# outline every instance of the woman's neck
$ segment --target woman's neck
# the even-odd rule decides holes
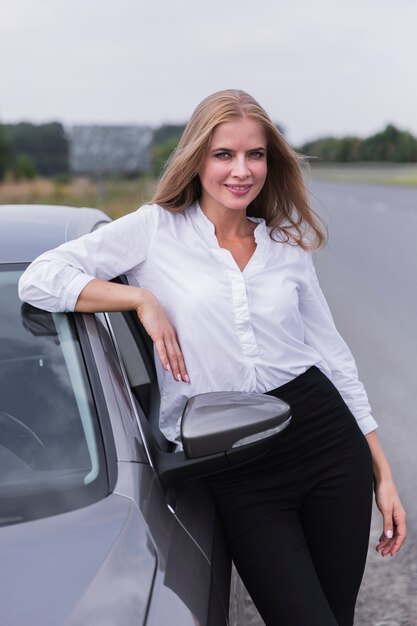
[[[215,233],[218,238],[227,239],[246,237],[252,233],[256,225],[247,219],[246,211],[240,210],[225,209],[224,211],[214,210],[201,207],[201,209],[205,215],[212,223],[215,229]]]

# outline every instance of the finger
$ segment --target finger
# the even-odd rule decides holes
[[[390,552],[392,548],[392,541],[391,541],[388,543],[379,551],[380,555],[384,557],[388,555]]]
[[[163,367],[166,371],[170,371],[170,365],[166,349],[165,348],[165,342],[161,339],[157,339],[154,343],[157,353]]]
[[[178,349],[179,351],[177,355],[179,371],[181,375],[182,380],[185,382],[190,382],[190,381],[185,364],[184,357],[179,347]]]
[[[171,340],[166,340],[165,344],[166,348],[167,357],[173,378],[177,381],[181,380],[181,376],[179,372],[177,354]]]
[[[170,343],[168,349],[168,355],[170,359],[171,364],[175,373],[174,377],[177,381],[190,382],[190,381],[185,364],[184,358],[176,336],[176,335],[170,339]]]
[[[379,542],[382,543],[387,541],[387,539],[384,533],[383,531],[379,538]]]
[[[388,553],[390,548],[394,533],[393,529],[393,525],[392,512],[385,511],[387,512],[382,512],[383,518],[383,531],[379,539],[379,543],[377,544],[376,549],[379,552],[384,556]]]
[[[393,539],[394,533],[394,527],[392,515],[392,512],[388,513],[383,513],[383,533],[385,537],[389,540]]]
[[[395,556],[401,548],[406,538],[404,537],[398,537],[398,538],[394,543],[394,544],[390,550],[390,552],[391,556]]]
[[[392,546],[392,541],[394,540],[388,540],[384,542],[382,542],[376,546],[376,551],[382,555],[383,556],[385,556],[390,550]]]
[[[392,543],[393,543],[393,539],[387,537],[384,530],[379,538],[379,542],[376,546],[376,551],[380,552],[382,555],[382,552],[386,551],[387,548],[391,547]]]
[[[406,527],[405,516],[398,524],[392,546],[390,552],[391,556],[394,556],[400,549],[406,539],[407,534]]]
[[[376,546],[376,550],[379,551],[381,550],[388,545],[389,541],[390,540],[385,539],[384,540],[380,540],[378,544]]]
[[[166,342],[166,346],[167,354],[171,368],[172,374],[175,380],[179,382],[189,382],[189,378],[187,373],[183,356],[179,346],[175,339],[168,340],[170,342]]]

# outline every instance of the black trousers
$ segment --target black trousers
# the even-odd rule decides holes
[[[208,482],[215,498],[223,524],[231,556],[242,579],[267,626],[352,626],[356,599],[363,574],[369,538],[373,485],[372,463],[369,447],[353,416],[334,386],[320,370],[313,367],[294,380],[269,393],[289,402],[292,409],[292,423],[280,436],[273,451],[258,461],[210,478]]]

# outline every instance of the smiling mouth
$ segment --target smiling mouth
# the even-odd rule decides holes
[[[250,189],[252,185],[227,185],[226,183],[226,187],[233,190],[240,191],[245,191]]]

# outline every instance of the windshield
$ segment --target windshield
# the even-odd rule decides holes
[[[9,524],[63,512],[91,503],[105,496],[107,491],[107,482],[103,451],[97,419],[79,346],[71,315],[46,313],[19,301],[17,291],[17,284],[22,271],[14,268],[0,270],[0,524]]]

